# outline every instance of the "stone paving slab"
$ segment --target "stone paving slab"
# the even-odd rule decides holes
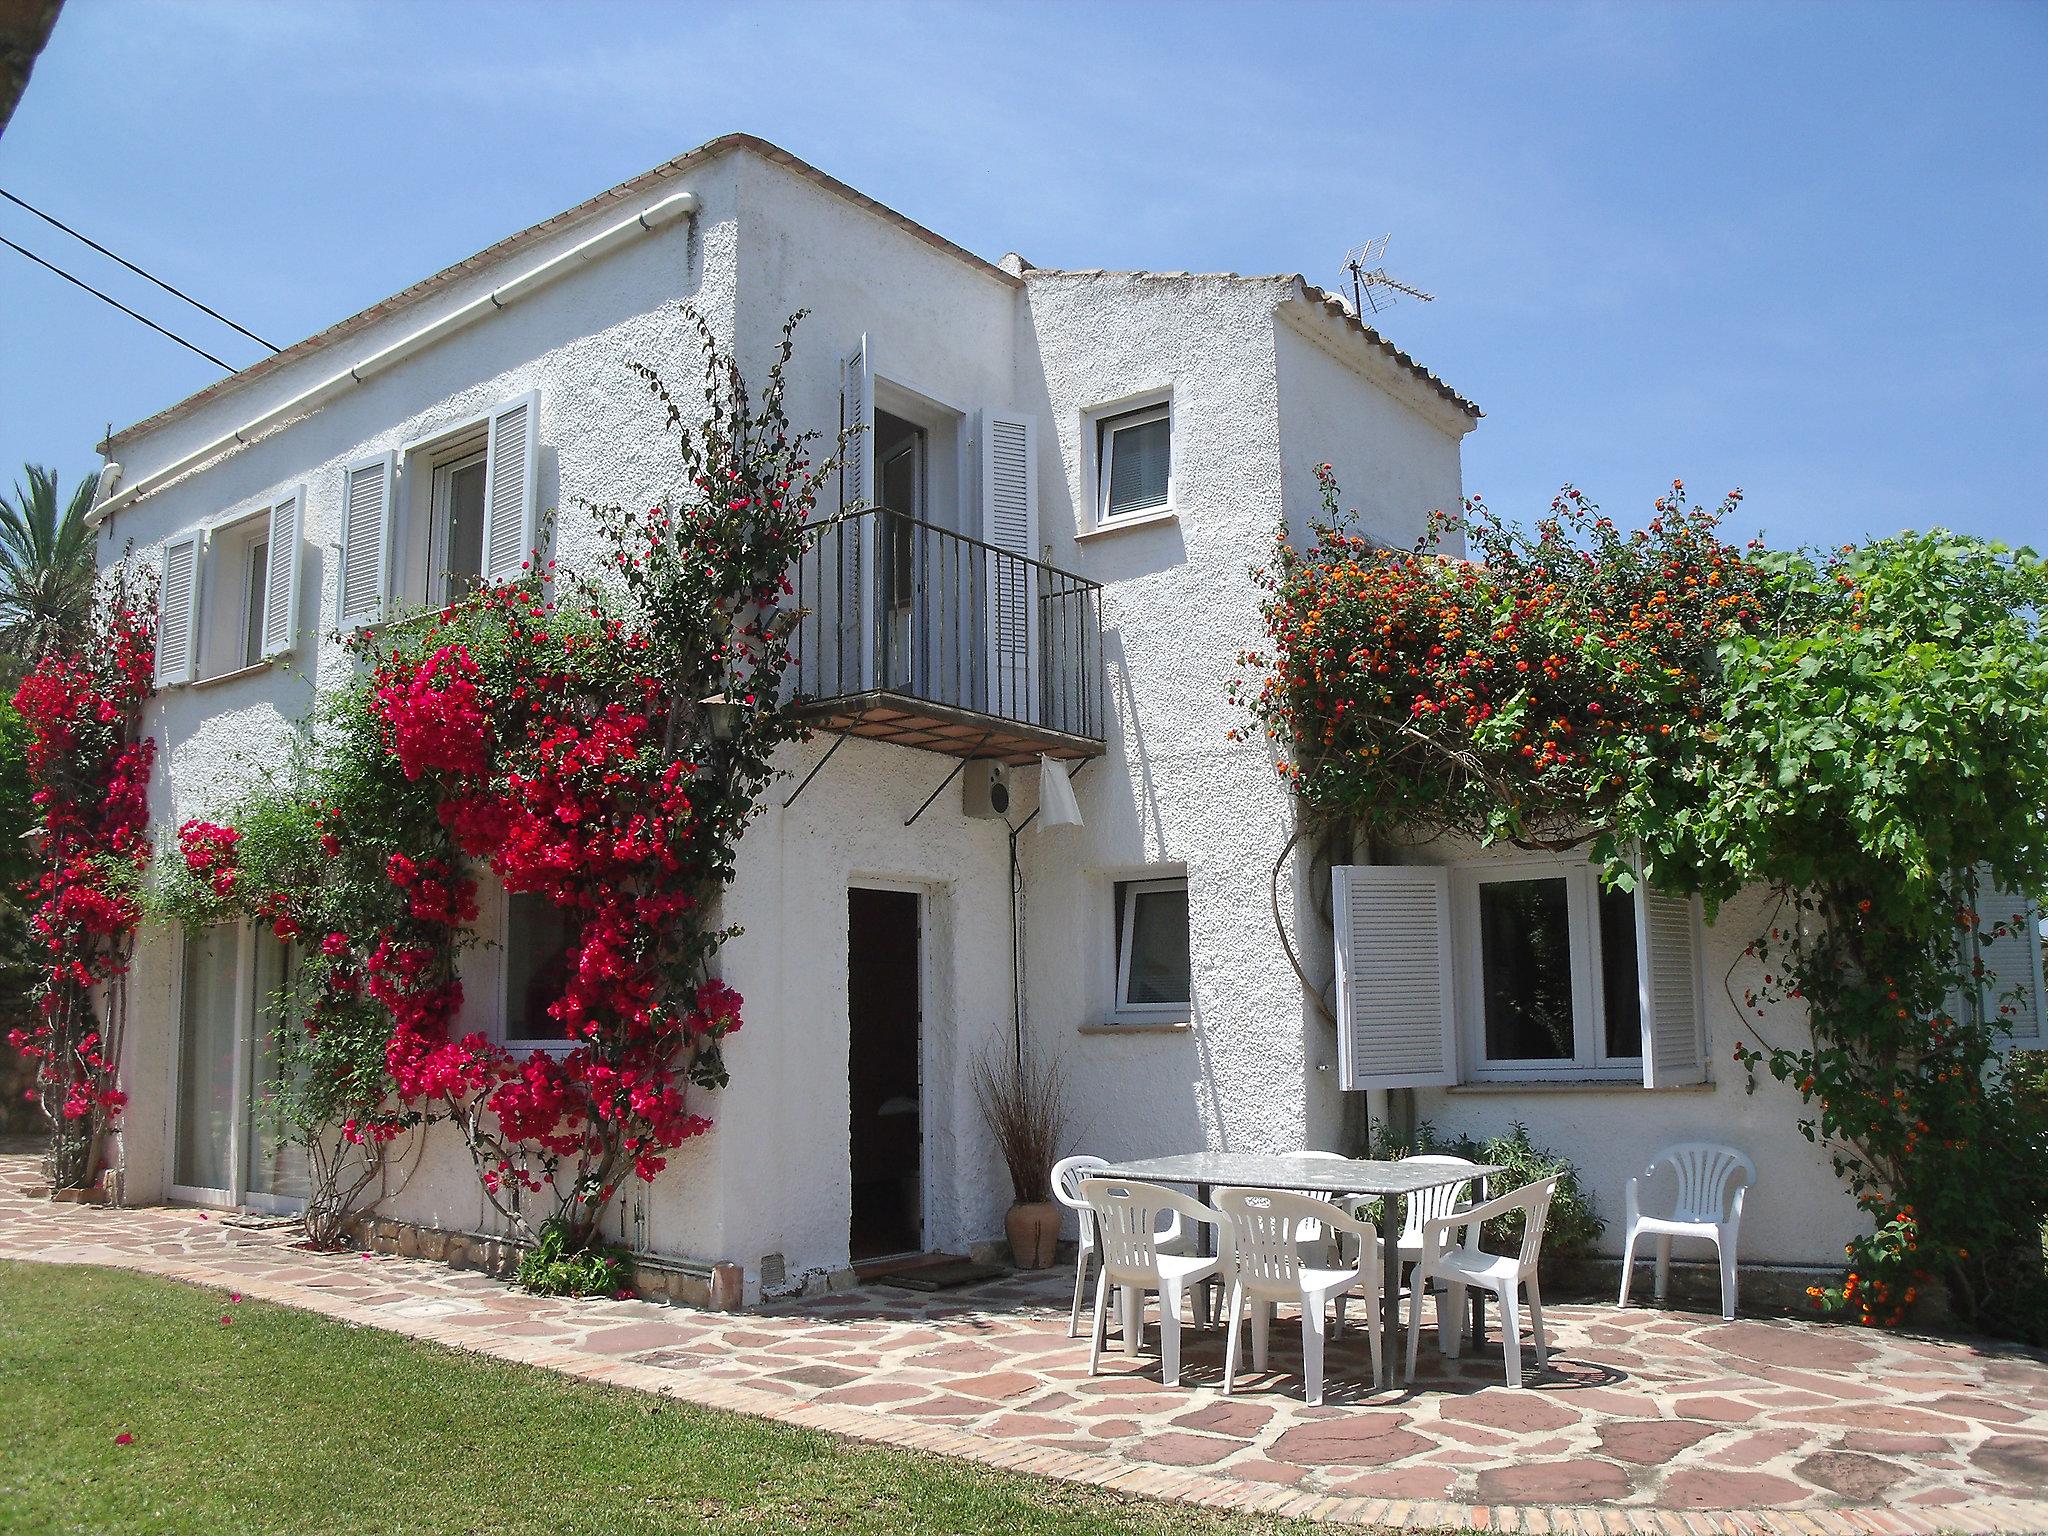
[[[961,1292],[922,1295],[876,1288],[726,1315],[631,1300],[541,1298],[424,1260],[307,1253],[288,1229],[243,1229],[193,1209],[60,1206],[30,1196],[32,1160],[0,1155],[0,1258],[110,1266],[209,1285],[509,1361],[844,1435],[1147,1496],[1347,1524],[1625,1536],[1912,1536],[1939,1531],[2048,1531],[2048,1355],[1982,1341],[1877,1333],[1812,1322],[1561,1304],[1548,1308],[1555,1356],[1525,1391],[1504,1387],[1499,1336],[1457,1362],[1440,1358],[1426,1333],[1417,1383],[1373,1391],[1362,1332],[1350,1328],[1330,1345],[1324,1405],[1302,1402],[1297,1328],[1289,1316],[1276,1323],[1268,1372],[1241,1371],[1234,1396],[1221,1394],[1221,1332],[1199,1330],[1185,1342],[1182,1386],[1162,1385],[1153,1329],[1136,1358],[1112,1350],[1091,1379],[1085,1341],[1066,1337],[1069,1274],[1014,1275]]]

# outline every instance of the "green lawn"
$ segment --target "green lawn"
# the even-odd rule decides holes
[[[225,1292],[93,1269],[0,1264],[0,1532],[24,1532],[383,1532],[594,1533],[722,1532],[1055,1533],[1308,1532],[1304,1525],[1201,1513],[899,1451],[853,1446],[828,1436],[559,1378],[262,1303],[230,1303]]]

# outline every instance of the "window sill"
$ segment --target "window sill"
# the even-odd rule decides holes
[[[195,690],[213,687],[263,673],[269,670],[272,664],[270,659],[229,671],[196,679],[182,686]]]
[[[1139,1034],[1184,1034],[1192,1031],[1192,1021],[1171,1019],[1119,1020],[1112,1019],[1097,1023],[1079,1025],[1078,1032],[1084,1036],[1109,1036]]]
[[[1711,1094],[1716,1090],[1713,1082],[1652,1088],[1643,1084],[1639,1078],[1582,1078],[1472,1081],[1453,1085],[1444,1090],[1448,1095],[1489,1095],[1601,1093],[1654,1094]]]
[[[1075,538],[1078,544],[1141,528],[1152,527],[1179,521],[1177,510],[1170,505],[1150,512],[1135,514],[1096,523],[1093,527],[1076,533]]]

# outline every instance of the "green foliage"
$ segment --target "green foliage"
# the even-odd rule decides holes
[[[1262,682],[1237,694],[1290,757],[1286,767],[1314,811],[1378,832],[1451,832],[1527,846],[1586,847],[1611,884],[1700,893],[1710,910],[1744,887],[1775,889],[1782,905],[1748,952],[1760,979],[1743,997],[1750,1034],[1735,1059],[1791,1085],[1806,1105],[1802,1131],[1822,1147],[1873,1220],[1841,1285],[1815,1288],[1817,1301],[1865,1322],[1895,1323],[1936,1277],[1965,1321],[2031,1338],[2048,1336],[2038,1235],[2048,1210],[2048,1141],[2018,1084],[1996,1067],[2006,1026],[1983,969],[1987,943],[2013,954],[2048,883],[2048,566],[2035,553],[1936,529],[1828,552],[1737,549],[1718,534],[1737,497],[1711,512],[1692,506],[1676,484],[1644,532],[1623,536],[1570,489],[1527,534],[1472,506],[1409,552],[1377,548],[1337,527],[1334,483],[1323,477],[1331,511],[1309,551],[1281,547],[1264,575],[1271,653],[1248,656]],[[1451,533],[1468,540],[1474,562],[1443,558]]]
[[[535,1244],[523,1255],[516,1274],[517,1283],[528,1291],[547,1296],[610,1296],[624,1288],[629,1271],[628,1256],[591,1238],[579,1245],[567,1226],[561,1220],[550,1220],[541,1225]]]
[[[17,481],[13,497],[0,496],[0,645],[16,657],[31,660],[80,642],[92,616],[96,562],[93,531],[84,522],[96,488],[94,479],[81,480],[68,498],[61,497],[56,473],[40,466],[26,465],[27,488]]]
[[[1583,1186],[1578,1168],[1566,1157],[1532,1143],[1527,1127],[1517,1121],[1506,1134],[1483,1139],[1463,1135],[1447,1136],[1423,1121],[1405,1143],[1399,1143],[1381,1126],[1376,1128],[1372,1156],[1391,1159],[1414,1155],[1446,1155],[1501,1167],[1504,1172],[1489,1179],[1489,1194],[1503,1194],[1552,1177],[1558,1179],[1547,1217],[1543,1252],[1545,1260],[1562,1265],[1588,1256],[1606,1223],[1595,1212],[1593,1197]],[[1510,1252],[1522,1237],[1523,1213],[1516,1212],[1487,1221],[1482,1230],[1483,1243],[1497,1252]]]

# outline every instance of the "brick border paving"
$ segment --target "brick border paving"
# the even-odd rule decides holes
[[[936,1303],[891,1293],[855,1293],[748,1314],[710,1314],[629,1301],[564,1302],[525,1296],[489,1279],[423,1261],[306,1254],[274,1231],[249,1231],[189,1210],[100,1211],[24,1199],[22,1159],[0,1158],[0,1258],[95,1265],[242,1291],[244,1295],[502,1360],[883,1445],[934,1452],[976,1464],[1222,1510],[1243,1510],[1351,1525],[1630,1536],[1924,1536],[1937,1532],[2048,1531],[2048,1498],[1971,1495],[1958,1475],[1954,1502],[1915,1507],[1865,1500],[1785,1508],[1683,1508],[1644,1503],[1518,1502],[1484,1504],[1303,1486],[1268,1459],[1255,1473],[1172,1463],[1168,1450],[1190,1441],[1240,1452],[1231,1423],[1272,1414],[1287,1434],[1340,1435],[1374,1424],[1379,1434],[1408,1435],[1416,1402],[1460,1408],[1436,1421],[1476,1449],[1520,1433],[1497,1466],[1522,1473],[1593,1464],[1542,1460],[1561,1451],[1540,1411],[1561,1395],[1448,1381],[1442,1403],[1428,1391],[1397,1419],[1365,1407],[1307,1410],[1290,1381],[1226,1399],[1202,1386],[1165,1394],[1151,1351],[1092,1383],[1076,1376],[1064,1338],[1063,1278],[1012,1280],[977,1310],[972,1297]],[[1078,1411],[1131,1402],[1136,1414],[1217,1415],[1220,1434],[1157,1431],[1115,1453],[1081,1448],[1065,1435],[1025,1435],[966,1423],[1020,1393],[1034,1393],[1000,1425],[1060,1396]],[[1967,1352],[1997,1366],[2002,1396],[1976,1405],[2027,1477],[2048,1461],[2048,1360],[2029,1351]],[[1879,1426],[1903,1447],[1929,1411],[1887,1404],[1873,1385],[1851,1394],[1847,1377],[1832,1412]],[[1639,1333],[1679,1342],[1710,1319],[1581,1307],[1580,1337],[1606,1319],[1627,1318]],[[902,1382],[955,1398],[951,1423],[892,1408],[888,1393]],[[1813,1350],[1833,1350],[1870,1337],[1814,1324],[1767,1325]],[[1917,1393],[1943,1387],[1942,1361],[1963,1346],[1920,1340]],[[1603,1435],[1616,1425],[1698,1427],[1693,1419],[1633,1418],[1593,1408]],[[1816,1374],[1786,1367],[1784,1395],[1825,1401]],[[1690,1414],[1713,1414],[1744,1406],[1691,1385]],[[1005,1344],[1037,1364],[983,1359]],[[1068,1434],[1106,1423],[1066,1414]],[[866,1404],[831,1400],[834,1394],[882,1393]],[[1080,1398],[1082,1387],[1135,1397]],[[865,1371],[826,1361],[873,1359]],[[1466,1369],[1499,1372],[1497,1356]],[[1848,1467],[1858,1453],[1834,1450]]]

